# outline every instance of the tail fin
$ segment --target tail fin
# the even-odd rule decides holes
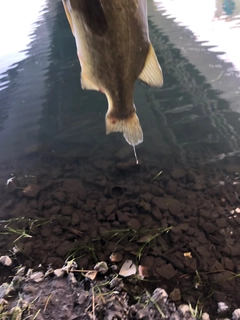
[[[108,134],[112,132],[123,132],[123,135],[126,140],[130,145],[135,146],[143,142],[143,134],[139,119],[135,111],[134,111],[131,116],[125,119],[117,119],[116,117],[112,116],[110,112],[109,111],[106,115],[106,134]]]

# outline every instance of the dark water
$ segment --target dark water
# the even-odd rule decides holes
[[[133,152],[120,134],[105,135],[105,114],[107,110],[107,99],[100,93],[92,91],[83,91],[80,86],[80,69],[76,53],[75,43],[63,10],[61,2],[51,0],[41,9],[40,16],[30,29],[30,42],[21,54],[17,52],[10,57],[1,55],[0,70],[4,71],[0,76],[0,179],[4,208],[1,219],[16,218],[11,209],[12,203],[7,202],[11,197],[5,195],[5,187],[8,179],[15,177],[24,179],[24,183],[17,186],[20,191],[30,182],[40,182],[55,179],[54,189],[62,178],[79,178],[90,184],[97,181],[97,187],[92,187],[92,193],[101,192],[101,181],[107,178],[114,184],[122,185],[138,199],[137,187],[143,190],[143,183],[149,183],[159,171],[163,171],[163,180],[154,182],[154,186],[168,189],[167,193],[175,195],[170,188],[171,172],[181,166],[188,173],[194,173],[197,177],[196,188],[192,187],[197,196],[187,206],[198,210],[199,200],[206,201],[205,211],[213,212],[212,208],[224,208],[220,211],[226,220],[231,211],[238,219],[240,158],[240,57],[237,35],[240,38],[240,10],[238,1],[226,2],[217,1],[212,3],[213,10],[209,13],[202,2],[201,9],[208,15],[213,15],[208,23],[212,31],[201,33],[201,27],[182,21],[183,17],[176,17],[173,7],[167,7],[167,1],[149,1],[149,23],[150,37],[162,67],[165,81],[162,89],[152,89],[139,82],[135,86],[135,102],[144,133],[144,141],[137,149],[138,157],[144,168],[138,175],[135,170],[122,173],[114,169],[117,162],[121,170],[128,160],[134,160]],[[23,208],[30,205],[32,212],[27,211],[26,216],[31,219],[36,214],[45,218],[50,217],[40,213],[41,209],[40,202],[30,201],[20,194],[16,194]],[[238,242],[239,223],[224,226],[223,235],[232,246]],[[178,191],[187,189],[191,191],[191,178],[187,180],[178,180]],[[239,272],[238,260],[240,252],[232,256],[228,254],[228,259],[232,260],[234,265],[230,272]],[[228,188],[224,191],[213,193],[212,186],[224,188],[227,183]],[[4,40],[6,45],[17,40],[12,36]],[[173,215],[169,221],[175,224],[179,224],[179,219]],[[192,21],[199,19],[198,11],[193,11]],[[108,226],[115,228],[114,219],[108,219]],[[48,188],[43,190],[42,197],[49,198]],[[41,248],[42,256],[46,255],[48,248]],[[188,7],[189,3],[182,1],[182,7]],[[5,239],[1,238],[1,245],[3,250]],[[35,266],[27,257],[28,265]],[[20,210],[18,215],[26,215]],[[14,207],[18,201],[13,199]],[[40,262],[33,253],[35,261]],[[215,224],[214,217],[210,223]],[[48,262],[46,257],[43,264]]]

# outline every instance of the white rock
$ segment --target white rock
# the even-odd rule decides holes
[[[4,264],[2,265],[8,266],[12,265],[12,261],[10,257],[8,256],[1,256],[0,259],[0,263]]]
[[[55,269],[54,271],[54,275],[58,277],[62,277],[65,273],[65,271],[60,268],[59,269]]]
[[[202,320],[210,320],[210,317],[208,313],[204,312],[202,315]]]
[[[187,312],[188,313],[190,314],[191,312],[190,313],[190,309],[189,305],[183,304],[179,306],[178,309],[178,310],[182,316],[185,316]]]
[[[120,275],[124,277],[127,277],[133,275],[135,275],[137,271],[136,265],[134,264],[132,260],[126,260],[122,266],[119,272],[119,276]]]
[[[168,294],[167,293],[164,289],[160,288],[156,288],[153,293],[152,295],[152,299],[157,303],[160,301],[163,301],[164,303],[166,302],[168,298]]]
[[[235,309],[233,313],[232,314],[232,320],[239,320],[240,318],[240,307],[239,309]]]
[[[229,309],[227,308],[229,308],[227,304],[223,302],[218,302],[218,313],[224,312],[225,311]]]

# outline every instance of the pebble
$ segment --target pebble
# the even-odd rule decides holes
[[[176,271],[172,265],[173,264],[166,264],[156,269],[157,272],[159,276],[160,276],[168,280],[172,278],[176,275]]]
[[[66,200],[66,194],[62,191],[55,191],[52,195],[54,199],[58,200],[59,202],[64,203]]]
[[[23,193],[26,197],[31,198],[36,198],[39,194],[41,190],[41,186],[34,184],[29,184],[28,186],[23,189]]]
[[[181,292],[179,288],[174,288],[172,292],[169,294],[169,298],[173,301],[177,301],[181,300]]]
[[[232,320],[239,320],[240,318],[240,308],[237,309],[236,308],[232,314]]]
[[[1,256],[0,259],[0,263],[6,266],[11,266],[12,264],[12,259],[10,257],[5,255],[6,256]]]

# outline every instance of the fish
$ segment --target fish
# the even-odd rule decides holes
[[[64,9],[72,32],[75,38],[77,53],[81,68],[81,88],[88,90],[95,90],[104,93],[108,102],[108,109],[105,118],[106,130],[106,134],[113,132],[122,132],[125,139],[128,143],[134,147],[143,142],[143,133],[134,102],[134,88],[136,80],[139,79],[146,84],[155,87],[161,87],[163,84],[163,73],[155,52],[150,40],[149,35],[147,9],[147,0],[62,0]]]

